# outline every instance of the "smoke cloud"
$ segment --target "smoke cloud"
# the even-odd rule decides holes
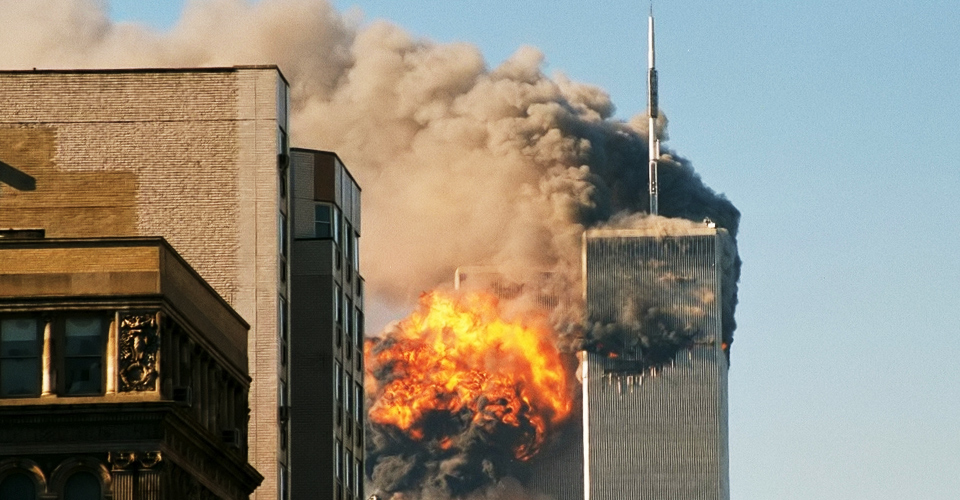
[[[613,118],[614,108],[608,95],[599,88],[542,72],[544,57],[536,48],[523,47],[497,67],[489,68],[477,48],[467,44],[439,44],[417,38],[395,25],[379,21],[366,27],[336,11],[326,0],[204,0],[189,1],[181,20],[168,32],[158,32],[142,26],[110,22],[103,0],[0,0],[0,67],[8,69],[52,68],[228,66],[242,64],[277,64],[292,86],[292,145],[337,151],[363,188],[362,266],[372,304],[412,307],[421,291],[448,287],[458,265],[490,266],[507,275],[533,269],[553,273],[564,285],[556,287],[579,296],[580,240],[583,229],[602,226],[635,227],[646,222],[646,118],[639,116],[627,122]],[[709,218],[733,236],[726,261],[724,338],[731,343],[739,264],[735,245],[740,213],[728,200],[705,185],[687,160],[664,148],[659,175],[661,216],[697,221]],[[470,454],[439,461],[430,457],[380,462],[379,470],[400,472],[429,467],[483,471],[502,468],[502,464],[483,465],[484,447],[469,447]],[[650,330],[669,329],[679,346],[692,334],[649,309],[637,318]],[[478,495],[518,498],[525,494],[516,484],[491,479]],[[382,480],[384,491],[405,491],[411,486]],[[661,115],[657,126],[666,129],[666,119]],[[380,443],[387,449],[403,441]],[[583,337],[568,321],[566,328]],[[451,487],[439,491],[462,491]]]

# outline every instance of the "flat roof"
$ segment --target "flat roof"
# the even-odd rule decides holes
[[[218,72],[232,72],[244,70],[275,70],[289,86],[289,82],[283,74],[278,65],[272,64],[264,65],[245,65],[198,67],[138,67],[116,68],[43,68],[21,69],[0,69],[0,75],[10,74],[14,75],[21,74],[111,74],[134,73],[187,73]]]

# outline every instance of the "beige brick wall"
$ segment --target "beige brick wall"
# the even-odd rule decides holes
[[[274,68],[165,71],[49,72],[0,72],[0,160],[36,179],[36,190],[22,192],[0,183],[0,227],[45,228],[48,237],[163,236],[250,324],[248,361],[253,383],[251,389],[250,461],[266,478],[253,498],[276,499],[278,453],[277,406],[279,368],[277,325],[278,294],[284,291],[278,280],[277,218],[277,86],[283,82]]]

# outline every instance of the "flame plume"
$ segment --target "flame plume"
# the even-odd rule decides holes
[[[395,426],[417,441],[429,435],[439,441],[441,448],[451,448],[453,435],[438,435],[426,426],[433,412],[469,419],[469,424],[489,430],[500,424],[518,429],[529,428],[533,431],[514,445],[515,458],[525,461],[535,455],[544,440],[548,428],[561,422],[572,410],[566,375],[557,350],[550,341],[550,332],[545,326],[506,321],[500,318],[497,298],[486,294],[471,294],[456,299],[433,292],[421,296],[420,308],[399,324],[379,347],[372,342],[366,344],[368,364],[368,386],[373,402],[368,416],[373,423]],[[386,379],[374,375],[385,371]]]
[[[370,400],[369,421],[373,430],[394,443],[393,451],[412,465],[395,468],[403,471],[403,480],[391,479],[398,490],[415,487],[426,478],[436,484],[437,471],[428,471],[427,463],[456,465],[455,471],[440,475],[452,494],[462,488],[467,490],[506,471],[495,471],[511,461],[525,462],[537,454],[550,432],[568,417],[572,408],[571,388],[559,352],[552,342],[553,334],[543,319],[535,317],[507,321],[501,317],[498,301],[493,295],[475,293],[454,297],[432,291],[422,295],[418,309],[380,338],[368,340],[365,346],[367,365],[366,389]],[[472,456],[485,457],[479,467],[468,466]],[[501,455],[505,459],[498,464],[488,461],[489,457]],[[436,465],[440,470],[452,466]]]

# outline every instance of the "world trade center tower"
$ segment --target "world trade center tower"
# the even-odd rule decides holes
[[[588,344],[582,355],[584,500],[642,499],[647,500],[729,500],[727,395],[728,347],[723,341],[724,313],[733,309],[723,302],[733,300],[724,272],[734,254],[726,231],[707,224],[691,224],[672,230],[591,230],[584,233],[583,262]]]

